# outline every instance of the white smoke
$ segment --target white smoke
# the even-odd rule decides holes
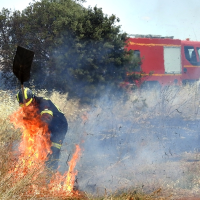
[[[178,87],[172,86],[164,88],[161,90],[153,89],[132,91],[126,99],[119,94],[110,92],[104,95],[92,104],[85,115],[85,121],[81,118],[73,122],[69,123],[69,128],[62,150],[61,163],[60,171],[65,171],[67,167],[67,163],[74,150],[76,143],[80,144],[82,149],[82,154],[80,160],[77,164],[79,188],[85,191],[96,193],[101,193],[105,191],[113,191],[126,188],[137,187],[155,189],[157,185],[165,187],[184,187],[176,181],[185,180],[185,188],[195,188],[196,183],[194,179],[189,180],[188,170],[191,163],[188,158],[185,157],[186,153],[190,154],[190,159],[192,162],[197,155],[198,143],[198,135],[199,129],[198,124],[199,116],[198,111],[199,97],[198,84],[191,85],[193,86]],[[195,162],[198,162],[199,157]]]

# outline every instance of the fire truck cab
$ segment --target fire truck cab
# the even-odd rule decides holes
[[[134,38],[129,38],[127,44],[127,50],[134,50],[134,55],[140,57],[143,63],[132,73],[142,72],[142,77],[140,83],[149,82],[157,82],[161,85],[167,85],[176,84],[181,85],[186,82],[191,81],[197,81],[200,77],[200,42],[185,40],[187,41],[182,41],[178,39],[173,39],[173,36],[167,37],[148,35],[134,35]]]

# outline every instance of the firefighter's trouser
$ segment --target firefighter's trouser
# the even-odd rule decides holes
[[[54,147],[56,146],[51,146],[51,149],[52,153],[48,155],[48,157],[47,166],[53,170],[57,170],[58,166],[59,159],[60,155],[60,148]]]
[[[55,170],[58,168],[58,164],[60,155],[61,148],[67,132],[68,126],[67,121],[65,122],[64,120],[64,123],[60,124],[59,129],[58,128],[55,133],[55,129],[51,134],[52,136],[51,139],[52,143],[51,148],[52,153],[48,155],[48,157],[47,166],[52,169]]]

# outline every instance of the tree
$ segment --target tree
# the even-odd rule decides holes
[[[10,77],[12,69],[12,63],[17,45],[33,50],[35,55],[30,83],[34,81],[35,87],[44,87],[48,89],[54,89],[62,91],[72,91],[77,95],[97,95],[100,91],[98,87],[103,88],[108,85],[118,85],[119,82],[124,80],[127,70],[132,71],[139,61],[133,59],[133,51],[127,52],[125,48],[127,38],[127,34],[120,31],[120,26],[114,25],[120,20],[114,15],[109,17],[103,13],[102,9],[95,7],[84,8],[80,3],[84,1],[63,0],[57,1],[43,0],[31,3],[23,12],[17,11],[12,12],[4,8],[0,14],[0,40],[1,55],[3,59],[1,64],[3,67],[4,76],[15,81],[15,77]]]

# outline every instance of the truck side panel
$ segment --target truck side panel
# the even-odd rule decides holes
[[[172,84],[170,83],[176,82],[180,83],[181,81],[181,73],[182,69],[181,64],[181,55],[180,51],[181,47],[181,41],[179,40],[167,39],[159,39],[139,38],[130,38],[129,40],[129,44],[127,48],[128,50],[132,49],[133,50],[139,50],[142,59],[142,63],[141,68],[144,73],[144,75],[142,79],[141,78],[141,82],[148,81],[156,81],[163,85]],[[149,73],[151,74],[149,77]]]

